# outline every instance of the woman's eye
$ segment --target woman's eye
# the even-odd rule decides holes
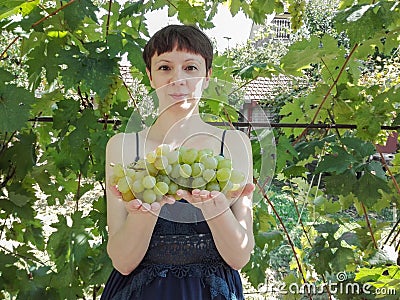
[[[199,70],[198,69],[196,66],[192,65],[190,66],[188,66],[185,68],[189,71]]]
[[[165,65],[161,66],[157,69],[160,70],[165,70],[163,71],[168,70],[169,70],[169,67]]]

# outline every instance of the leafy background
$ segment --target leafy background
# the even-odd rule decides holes
[[[399,1],[336,1],[270,0],[189,1],[173,0],[128,1],[122,5],[115,1],[72,0],[68,1],[33,0],[29,1],[16,0],[0,2],[0,23],[2,30],[0,54],[0,234],[0,297],[7,299],[95,299],[100,293],[112,267],[106,253],[107,237],[104,180],[104,152],[107,141],[115,132],[124,131],[132,113],[138,130],[142,121],[149,125],[155,117],[142,111],[142,105],[152,106],[143,95],[150,89],[141,57],[142,48],[149,36],[145,13],[167,7],[169,16],[177,16],[181,22],[211,28],[219,4],[226,4],[233,15],[241,11],[258,24],[264,23],[267,14],[284,12],[284,4],[291,13],[291,44],[270,43],[257,51],[249,44],[216,55],[213,75],[244,90],[248,83],[260,76],[285,75],[293,79],[292,89],[265,100],[262,105],[273,107],[279,115],[274,133],[277,144],[277,159],[273,188],[267,191],[261,185],[255,194],[254,221],[256,244],[252,259],[241,272],[255,289],[266,283],[268,270],[276,270],[278,279],[286,285],[308,283],[324,287],[324,295],[278,293],[277,297],[292,299],[304,297],[310,299],[338,297],[342,299],[397,299],[396,295],[377,294],[375,289],[384,288],[400,293],[398,265],[399,225],[389,212],[398,212],[400,155],[396,153],[391,163],[370,159],[376,152],[375,143],[384,143],[391,130],[398,130],[400,125],[398,88],[400,83],[399,48],[400,30]],[[371,293],[344,294],[327,288],[326,282],[340,283],[336,275],[345,271],[346,282],[372,285]],[[130,64],[131,82],[121,76],[119,63],[125,53]],[[201,108],[205,114],[219,110],[211,100]],[[255,178],[259,172],[261,151],[254,151]],[[255,150],[269,146],[267,139],[253,144]],[[305,124],[309,127],[280,127],[283,123]],[[230,110],[229,121],[237,121],[239,116]],[[221,114],[218,120],[227,120],[227,115]]]

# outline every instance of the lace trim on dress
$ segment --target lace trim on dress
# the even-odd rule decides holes
[[[191,277],[196,277],[201,278],[202,282],[210,287],[210,292],[212,299],[221,294],[226,300],[235,300],[237,299],[236,295],[232,294],[229,290],[228,284],[221,278],[215,275],[216,270],[219,268],[224,268],[226,272],[230,272],[231,270],[222,260],[216,260],[212,262],[210,260],[206,265],[205,263],[184,265],[167,265],[143,264],[143,269],[138,273],[134,275],[135,279],[130,281],[130,285],[119,291],[112,299],[113,300],[131,299],[132,297],[139,298],[143,288],[150,283],[157,277],[166,277],[168,273],[169,273],[178,278]]]
[[[222,260],[213,241],[211,233],[203,233],[205,234],[189,235],[176,235],[154,236],[152,238],[147,252],[143,260],[144,264],[175,265],[203,263],[208,263],[210,259],[214,259]]]

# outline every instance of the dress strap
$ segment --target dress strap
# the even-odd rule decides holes
[[[135,161],[136,163],[139,159],[140,158],[139,153],[139,134],[140,133],[136,132],[136,156]]]
[[[222,135],[221,144],[220,152],[220,156],[224,156],[223,152],[224,150],[224,143],[226,132],[226,130],[224,130]]]

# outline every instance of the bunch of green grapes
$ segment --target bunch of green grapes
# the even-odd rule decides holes
[[[116,186],[125,201],[135,199],[140,199],[148,203],[151,203],[160,199],[165,195],[174,196],[177,200],[176,190],[181,189],[191,191],[194,189],[213,191],[220,191],[225,193],[239,189],[245,180],[245,175],[241,172],[232,168],[232,161],[219,155],[214,155],[212,150],[208,149],[198,149],[181,147],[176,149],[172,149],[166,144],[162,144],[153,151],[146,154],[145,158],[125,167],[120,164],[113,165],[113,173],[110,179],[110,184]]]
[[[98,99],[99,106],[98,108],[100,112],[104,114],[108,114],[112,105],[114,97],[117,91],[122,85],[122,79],[118,76],[116,76],[111,79],[111,83],[108,86],[109,89],[107,95],[102,99]]]

